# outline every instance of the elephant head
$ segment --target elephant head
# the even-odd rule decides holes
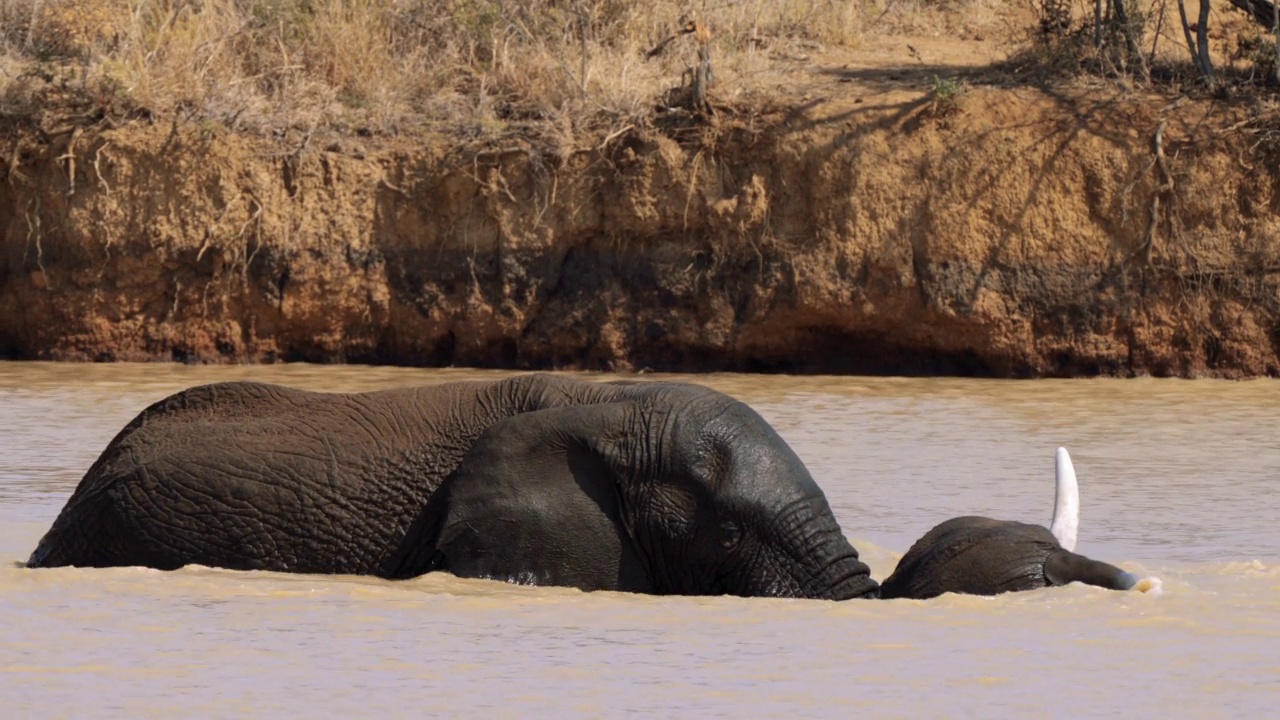
[[[1075,553],[1079,511],[1078,485],[1070,458],[1064,447],[1057,450],[1057,490],[1053,519],[1049,529],[1037,525],[972,516],[953,518],[933,528],[913,545],[882,585],[882,597],[887,598],[930,598],[949,592],[966,594],[989,595],[1079,582],[1116,590],[1129,590],[1140,584],[1137,577],[1114,566]]]
[[[796,454],[759,415],[742,403],[696,385],[633,386],[615,401],[597,405],[556,408],[512,416],[490,427],[426,505],[386,575],[405,578],[444,569],[456,575],[537,584],[667,594],[804,597],[838,599],[878,595],[878,588],[838,525],[824,495]]]

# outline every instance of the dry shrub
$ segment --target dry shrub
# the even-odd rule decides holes
[[[1019,22],[1025,21],[1030,9],[1018,6],[1039,0],[1020,0],[1012,5],[1005,0],[886,0],[883,11],[876,16],[875,30],[880,33],[934,36],[969,37],[1002,34],[1008,31],[1007,24],[1011,17],[1016,17]]]
[[[1209,52],[1214,70],[1213,85],[1205,85],[1191,59],[1175,2],[1171,0],[1124,0],[1133,46],[1129,46],[1122,26],[1115,17],[1105,18],[1100,29],[1095,23],[1095,6],[1091,0],[1031,0],[1038,20],[1025,28],[1007,65],[1024,79],[1048,82],[1075,80],[1094,82],[1119,79],[1123,87],[1210,88],[1242,87],[1274,83],[1275,43],[1270,28],[1261,28],[1251,17],[1227,3],[1212,7],[1210,14]],[[1195,21],[1198,3],[1186,0],[1190,20]]]
[[[25,41],[40,56],[86,59],[95,52],[108,51],[128,21],[128,5],[122,0],[46,0],[36,17],[37,23],[28,27],[29,36]]]
[[[757,70],[771,52],[795,43],[853,44],[858,38],[865,19],[879,14],[872,0],[739,0],[730,3],[663,0],[95,0],[0,0],[0,99],[4,113],[13,117],[97,104],[154,116],[171,114],[256,130],[327,127],[385,133],[424,127],[476,133],[501,132],[524,122],[549,120],[572,128],[606,119],[613,124],[646,112],[690,62],[684,42],[654,61],[644,53],[677,29],[693,10],[714,29],[717,79],[722,86]]]

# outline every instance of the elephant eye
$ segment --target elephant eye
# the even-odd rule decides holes
[[[722,546],[727,549],[731,549],[737,545],[741,536],[741,532],[737,524],[732,521],[724,521],[719,525]]]

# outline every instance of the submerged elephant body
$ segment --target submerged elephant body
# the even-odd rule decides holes
[[[902,598],[927,599],[949,592],[961,594],[989,595],[1063,585],[1077,582],[1119,590],[1128,590],[1137,582],[1134,576],[1106,563],[1093,560],[1063,548],[1048,528],[1038,525],[973,516],[952,518],[933,528],[910,548],[893,572],[880,586],[885,599]]]
[[[256,383],[236,382],[195,387],[161,400],[139,414],[112,441],[88,471],[30,560],[32,566],[104,566],[137,565],[169,570],[191,563],[227,568],[322,573],[377,574],[428,497],[460,461],[482,430],[507,415],[567,401],[550,383],[461,384],[357,394],[326,394]],[[594,399],[585,391],[580,401]]]
[[[1050,527],[976,516],[957,517],[939,524],[914,543],[882,586],[882,597],[927,599],[949,592],[962,594],[989,595],[1063,585],[1078,582],[1115,590],[1130,590],[1139,582],[1135,576],[1111,565],[1075,553],[1079,521],[1079,489],[1075,471],[1066,448],[1058,448],[1055,460],[1055,503]]]
[[[876,595],[879,589],[838,526],[820,489],[787,444],[749,407],[709,388],[679,383],[593,383],[546,375],[528,375],[495,382],[471,382],[358,394],[314,393],[255,383],[223,383],[185,390],[146,409],[117,435],[90,469],[28,562],[32,567],[140,565],[168,570],[195,563],[225,568],[409,577],[434,570],[531,583],[660,593],[764,595],[842,599]]]

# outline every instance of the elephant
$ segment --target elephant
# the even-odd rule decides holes
[[[927,599],[949,592],[961,594],[990,595],[1080,582],[1114,590],[1131,590],[1139,585],[1138,577],[1114,566],[1075,553],[1079,521],[1079,497],[1078,484],[1070,456],[1065,448],[1058,448],[1056,458],[1056,496],[1052,522],[1049,528],[1038,525],[973,516],[952,518],[932,528],[909,549],[892,573],[881,585],[881,596],[886,599],[902,598]]]
[[[352,394],[312,392],[253,382],[220,383],[191,388],[152,404],[122,429],[93,463],[27,562],[30,567],[141,566],[169,570],[192,564],[232,569],[367,575],[400,580],[435,571],[525,583],[660,594],[765,596],[843,599],[878,596],[878,586],[837,523],[825,496],[797,455],[753,408],[707,387],[675,382],[594,382],[547,374],[528,374],[495,381],[472,381]]]

